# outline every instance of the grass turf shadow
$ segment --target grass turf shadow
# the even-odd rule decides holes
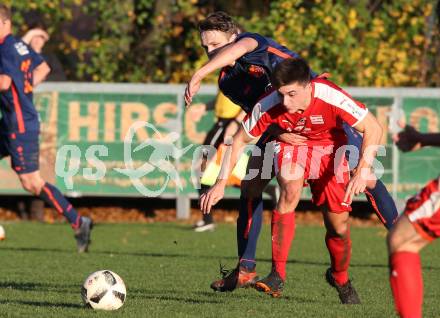
[[[54,292],[59,292],[68,293],[75,292],[79,290],[79,285],[63,285],[43,283],[25,282],[0,282],[0,289],[8,289],[24,291],[31,291]]]
[[[40,307],[49,307],[62,308],[66,308],[85,309],[84,305],[76,304],[77,303],[57,302],[37,301],[29,301],[13,300],[7,301],[9,300],[0,300],[0,304],[11,304],[24,305]]]

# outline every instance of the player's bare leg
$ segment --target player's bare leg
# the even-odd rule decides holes
[[[22,185],[23,189],[37,196],[39,195],[44,185],[45,181],[42,179],[39,171],[28,173],[19,175],[19,178]]]
[[[331,266],[326,273],[326,279],[328,283],[338,291],[339,297],[342,304],[359,304],[360,301],[356,291],[349,280],[348,271],[351,255],[351,243],[349,225],[349,212],[343,212],[339,213],[333,212],[329,212],[323,211],[324,221],[327,231],[325,241],[330,254]]]
[[[92,220],[87,217],[81,217],[77,212],[56,187],[44,181],[41,176],[39,170],[33,172],[20,174],[18,175],[23,188],[27,191],[38,197],[57,210],[58,213],[63,215],[71,225],[74,230],[77,243],[78,252],[86,252],[90,243],[90,236],[93,225]]]
[[[391,254],[402,251],[417,253],[424,247],[429,244],[429,241],[423,238],[415,229],[413,224],[409,220],[407,215],[401,215],[395,225],[391,230],[388,235],[387,242],[389,253]]]
[[[430,243],[417,232],[417,231],[406,215],[402,215],[391,230],[387,239],[389,255],[390,277],[390,282],[394,298],[396,310],[401,317],[422,317],[423,289],[423,283],[421,265],[419,251]]]

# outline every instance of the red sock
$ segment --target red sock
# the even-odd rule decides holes
[[[295,212],[293,212],[282,214],[276,210],[274,210],[272,216],[271,228],[272,234],[272,266],[278,273],[284,281],[286,277],[286,265],[291,244],[294,237],[295,229]]]
[[[394,252],[390,258],[390,282],[394,298],[396,309],[400,316],[400,317],[411,318],[418,318],[422,317],[423,289],[423,284],[421,268],[420,257],[418,253],[408,252]]]
[[[337,236],[332,236],[327,232],[325,240],[330,255],[331,261],[331,266],[332,274],[335,280],[339,285],[343,285],[348,282],[349,278],[348,275],[348,271],[351,255],[351,247],[350,230],[348,229],[346,234],[344,238]]]

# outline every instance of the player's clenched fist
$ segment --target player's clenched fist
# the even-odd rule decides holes
[[[393,139],[396,145],[399,149],[400,150],[404,152],[413,151],[418,149],[421,148],[421,133],[417,131],[414,127],[408,125],[401,127],[404,128],[400,133],[393,137]]]
[[[224,193],[225,185],[222,183],[217,182],[217,183],[212,186],[209,190],[200,197],[200,205],[201,211],[205,214],[209,214],[211,210],[212,207],[224,197]]]

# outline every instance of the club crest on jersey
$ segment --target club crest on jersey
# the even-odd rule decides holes
[[[306,121],[306,117],[302,117],[302,118],[298,120],[294,129],[294,131],[300,132],[301,131],[305,128]]]
[[[29,51],[27,47],[24,43],[20,42],[16,42],[14,46],[16,49],[19,55],[23,56],[29,54]]]
[[[255,77],[259,78],[265,74],[265,71],[263,67],[255,65],[250,65],[248,69],[248,73]]]
[[[324,120],[322,116],[323,115],[311,115],[310,118],[312,124],[316,125],[320,124],[324,124]]]

